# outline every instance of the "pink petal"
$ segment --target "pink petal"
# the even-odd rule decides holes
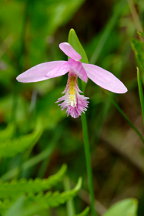
[[[87,74],[84,68],[83,67],[81,62],[73,60],[74,59],[69,59],[68,61],[70,69],[70,73],[71,72],[75,74],[82,80],[85,82],[87,82],[88,78]]]
[[[127,92],[127,89],[123,83],[111,73],[104,69],[103,69],[100,67],[90,64],[82,63],[83,66],[86,71],[88,77],[95,83],[101,87],[115,93],[119,93],[119,94]]]
[[[69,66],[67,62],[68,61],[53,61],[51,62],[47,62],[39,64],[27,70],[18,76],[16,77],[17,81],[26,83],[31,82],[35,82],[44,80],[60,76],[66,74],[69,70]]]
[[[61,44],[60,42],[59,47],[66,55],[75,60],[78,61],[81,59],[81,55],[78,53],[77,52],[69,43],[65,42],[62,43]]]

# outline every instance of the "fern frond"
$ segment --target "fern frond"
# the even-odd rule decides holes
[[[0,157],[10,157],[14,156],[19,153],[24,151],[25,150],[29,147],[32,147],[38,140],[42,133],[42,128],[39,124],[34,131],[30,134],[21,136],[21,137],[5,140],[0,140]],[[6,133],[4,132],[3,132],[4,134]]]
[[[2,193],[0,193],[1,198],[0,205],[0,212],[2,216],[7,216],[11,215],[11,212],[15,211],[18,207],[19,215],[24,216],[33,216],[33,215],[52,207],[57,207],[67,202],[68,200],[73,198],[77,193],[81,187],[82,181],[83,180],[79,179],[77,184],[74,189],[64,192],[51,192],[43,193],[45,190],[51,187],[59,181],[63,176],[66,170],[66,166],[64,165],[57,174],[53,175],[49,179],[45,180],[40,180],[40,179],[32,181],[28,181],[28,183],[25,179],[25,185],[28,184],[28,186],[20,185],[23,182],[18,182],[20,183],[18,186],[17,191],[17,195],[15,192],[16,187],[15,187],[14,183],[11,183],[11,188],[9,188],[7,188],[7,192],[5,194],[5,190],[2,191],[2,183],[0,190]],[[18,188],[24,192],[23,194],[19,193],[18,194]],[[21,201],[19,206],[19,201],[19,199],[20,201],[22,196],[24,198],[22,204]],[[9,189],[11,193],[15,193],[15,197],[14,194],[10,197],[9,191]],[[78,215],[81,216],[86,216],[85,210],[82,215]],[[3,183],[6,185],[8,186],[8,184]],[[12,186],[14,188],[12,191]],[[37,195],[35,194],[38,193]]]
[[[43,197],[41,201],[42,201],[42,205],[44,204],[43,201],[44,197],[46,201],[47,199],[46,205],[47,203],[47,207],[55,207],[59,206],[59,205],[64,203],[75,196],[80,189],[82,184],[82,182],[81,177],[78,181],[78,182],[74,189],[72,190],[67,191],[60,194],[59,192],[54,192],[53,194],[49,193],[48,193]],[[38,201],[37,199],[38,203],[40,200],[38,195]]]
[[[60,192],[56,192],[52,193],[53,192],[48,192],[48,193],[44,195],[42,194],[38,194],[37,196],[33,197],[29,197],[29,200],[28,199],[27,202],[28,205],[28,201],[29,201],[29,205],[26,207],[24,209],[21,215],[22,216],[32,216],[32,215],[41,211],[45,209],[47,209],[51,207],[56,207],[60,206],[60,205],[65,203],[69,200],[76,196],[77,192],[80,190],[82,182],[80,178],[75,188],[71,190],[61,193]]]
[[[55,174],[51,176],[47,179],[41,179],[29,180],[23,179],[18,181],[14,181],[10,183],[6,182],[7,183],[3,182],[5,183],[0,182],[0,197],[1,199],[18,197],[19,196],[22,194],[26,194],[28,195],[32,194],[32,195],[44,191],[49,189],[53,186],[57,184],[63,177],[66,171],[66,165],[63,165],[59,171]]]
[[[25,201],[25,197],[23,196],[22,196],[18,198],[15,203],[10,206],[10,208],[8,208],[6,212],[3,211],[2,215],[5,216],[20,216],[21,214],[22,209]]]
[[[0,212],[1,214],[0,215],[12,205],[12,201],[8,199],[4,199],[6,200],[0,201]]]

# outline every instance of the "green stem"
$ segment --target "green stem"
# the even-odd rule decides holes
[[[90,198],[91,214],[92,216],[96,216],[97,214],[94,207],[95,199],[94,194],[93,179],[91,163],[90,145],[89,141],[88,132],[86,116],[84,113],[81,117],[82,127],[83,135],[84,147],[86,162],[86,166],[88,178],[88,186],[90,194]]]
[[[71,200],[67,201],[67,216],[74,216],[75,214],[74,206],[73,199],[69,199]],[[64,179],[64,185],[65,191],[71,190],[70,189],[70,182],[68,177],[66,176]]]
[[[88,185],[90,196],[91,214],[91,216],[95,216],[97,215],[95,211],[94,204],[95,202],[94,195],[93,178],[91,164],[90,143],[89,145],[88,130],[87,126],[86,115],[84,114],[81,116],[82,128],[83,135],[84,147],[86,161],[86,165],[88,180]],[[68,42],[80,53],[82,57],[82,61],[86,63],[88,63],[88,60],[85,52],[74,30],[75,29],[71,29],[69,33]],[[84,92],[86,87],[86,83],[83,83],[81,80],[80,84],[81,88],[83,91]]]

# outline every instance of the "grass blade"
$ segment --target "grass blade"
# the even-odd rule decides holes
[[[138,66],[137,68],[137,81],[138,85],[139,95],[141,107],[142,116],[143,124],[144,122],[144,97],[142,83],[140,72]]]

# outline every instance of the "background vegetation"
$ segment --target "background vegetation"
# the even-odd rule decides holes
[[[89,62],[100,66],[110,71],[122,80],[128,88],[128,93],[121,95],[112,94],[100,88],[89,80],[84,94],[90,98],[90,104],[86,113],[87,117],[92,160],[91,164],[94,178],[94,188],[98,215],[109,216],[144,216],[144,138],[143,133],[144,111],[143,87],[144,69],[144,35],[143,31],[144,11],[144,0],[119,0],[103,0],[99,1],[87,0],[0,0],[0,7],[0,127],[0,216],[32,216],[36,215],[45,216],[82,216],[89,215],[87,206],[90,206],[84,153],[81,123],[80,119],[74,119],[66,116],[65,112],[60,109],[55,102],[61,95],[66,83],[67,76],[32,84],[24,84],[16,82],[17,75],[34,65],[47,61],[66,59],[66,56],[57,48],[60,42],[67,41],[70,28],[74,28],[88,56]],[[111,207],[120,200],[121,202]]]

